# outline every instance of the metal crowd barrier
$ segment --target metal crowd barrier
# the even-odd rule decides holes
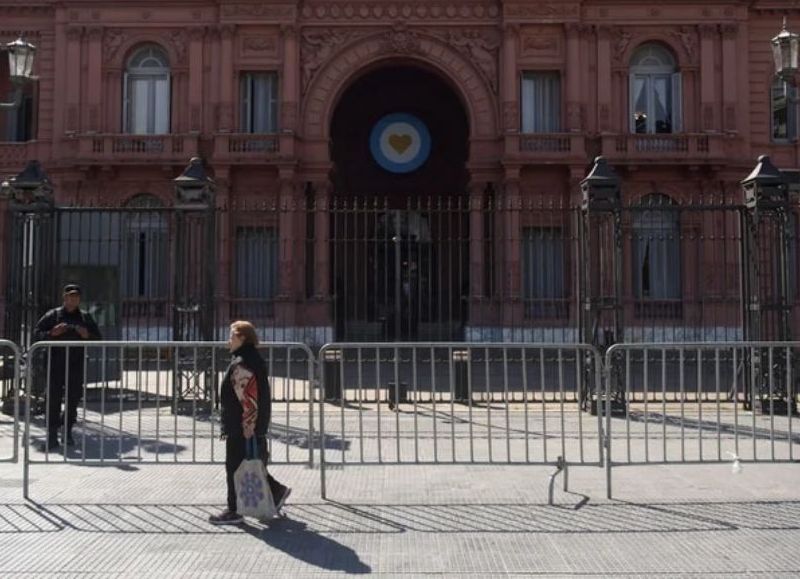
[[[56,462],[87,465],[152,464],[214,464],[224,462],[224,442],[220,442],[217,415],[219,387],[231,357],[225,342],[176,342],[51,341],[35,343],[28,351],[26,381],[26,408],[23,482],[25,498],[29,493],[29,465]],[[315,356],[304,343],[272,342],[260,345],[259,349],[267,362],[272,390],[285,402],[273,402],[268,440],[271,464],[313,464],[314,440],[314,396]],[[58,403],[58,384],[68,381],[71,372],[73,383],[79,384],[80,401],[74,404],[77,415],[73,446],[63,444],[68,424],[68,413],[59,414],[57,428],[61,445],[55,450],[47,445],[47,436],[51,429],[50,402]],[[292,413],[290,399],[279,394],[305,388],[307,416]],[[43,417],[33,422],[30,409],[37,400],[42,402]],[[70,397],[64,396],[65,411],[70,404]]]
[[[333,343],[323,346],[319,354],[321,392],[319,407],[321,496],[327,498],[326,471],[330,465],[447,464],[533,464],[557,466],[557,474],[569,465],[602,466],[604,457],[602,415],[593,417],[580,411],[576,401],[601,394],[601,354],[591,346],[571,344],[505,343],[436,343]],[[552,501],[552,475],[549,492]]]
[[[6,340],[0,340],[0,403],[2,403],[2,416],[0,416],[0,462],[18,462],[19,454],[19,421],[20,417],[19,400],[20,381],[22,357],[20,348],[13,342]]]
[[[800,342],[721,342],[712,343],[617,344],[608,349],[604,361],[606,400],[606,431],[609,443],[606,452],[607,496],[612,497],[612,471],[615,466],[653,464],[692,464],[730,462],[735,469],[742,462],[792,462],[800,449],[800,438],[795,432],[799,423],[796,413],[798,373],[793,372],[800,359]],[[612,410],[612,391],[623,394],[623,403]]]

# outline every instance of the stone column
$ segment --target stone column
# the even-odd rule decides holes
[[[566,49],[568,66],[566,73],[566,92],[567,120],[566,129],[571,132],[578,132],[582,130],[580,85],[582,69],[580,55],[580,26],[576,23],[569,23],[565,24],[567,43]]]
[[[736,47],[738,28],[738,24],[726,24],[721,27],[722,37],[722,60],[723,82],[723,127],[726,132],[737,132],[737,61]]]
[[[706,132],[713,131],[718,127],[717,118],[717,111],[718,105],[716,97],[716,75],[714,63],[714,48],[715,40],[718,34],[716,25],[701,25],[699,29],[701,37],[700,66],[701,96],[701,129]]]
[[[188,129],[192,132],[200,132],[202,129],[202,108],[204,92],[203,89],[203,44],[205,32],[205,28],[200,26],[190,27],[189,34],[189,63],[188,96],[189,110]]]
[[[87,97],[88,111],[83,120],[83,131],[88,132],[101,132],[101,112],[103,83],[102,78],[102,49],[103,27],[94,26],[88,29],[88,62]]]
[[[234,73],[233,48],[233,41],[235,33],[235,25],[226,24],[221,26],[220,71],[219,81],[220,83],[220,100],[217,123],[219,132],[230,132],[234,131],[234,113],[233,108],[234,104],[233,99],[235,78]]]
[[[519,133],[519,100],[520,94],[517,67],[517,46],[519,29],[518,25],[506,25],[504,29],[502,73],[503,125],[505,133]]]
[[[66,91],[64,96],[66,103],[66,117],[65,132],[73,133],[80,130],[80,91],[81,69],[81,46],[83,34],[83,26],[68,26],[66,32],[67,39],[66,54]]]
[[[611,128],[612,77],[611,60],[611,32],[608,27],[601,26],[596,27],[597,43],[597,93],[598,115],[598,127],[601,132],[609,132]]]

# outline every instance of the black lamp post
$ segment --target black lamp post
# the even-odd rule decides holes
[[[12,101],[8,102],[0,102],[0,110],[4,110],[18,108],[22,101],[22,88],[28,82],[34,80],[32,73],[36,46],[26,42],[21,38],[2,46],[0,44],[0,51],[8,51],[10,80],[14,87],[14,91]]]

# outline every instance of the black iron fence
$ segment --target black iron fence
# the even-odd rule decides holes
[[[491,341],[588,343],[603,347],[620,342],[732,341],[746,339],[789,339],[797,310],[797,204],[758,213],[744,205],[741,192],[717,192],[684,197],[659,195],[630,196],[612,208],[584,206],[563,196],[522,198],[489,190],[473,195],[407,198],[306,195],[286,202],[275,199],[210,208],[165,207],[153,197],[139,197],[122,207],[69,207],[12,205],[6,212],[1,274],[5,292],[2,335],[28,347],[37,318],[60,301],[61,284],[74,281],[84,287],[84,306],[97,319],[105,338],[128,340],[225,340],[229,321],[241,318],[253,320],[268,340],[298,340],[314,346],[329,341]]]

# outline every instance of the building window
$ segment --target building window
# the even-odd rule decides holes
[[[558,72],[525,72],[522,81],[521,107],[522,115],[522,133],[556,133],[561,131],[561,97],[560,76]]]
[[[528,227],[523,230],[522,246],[523,274],[523,297],[525,305],[525,315],[529,318],[543,318],[566,317],[568,309],[566,286],[565,244],[562,229],[549,227]]]
[[[680,311],[681,287],[680,214],[677,206],[669,197],[658,194],[645,196],[638,207],[634,209],[632,239],[634,296],[638,300],[660,303],[661,313],[678,315]]]
[[[630,121],[631,131],[638,134],[657,133],[673,133],[681,131],[681,105],[682,101],[681,76],[676,67],[675,59],[668,50],[657,44],[646,44],[635,51],[630,64]]]
[[[127,316],[164,316],[166,302],[168,298],[169,246],[168,226],[162,209],[162,203],[157,197],[147,194],[141,194],[131,199],[125,206],[131,210],[124,213],[123,250],[124,263],[121,264],[121,285],[124,302],[123,314]]]
[[[797,138],[797,88],[776,77],[771,86],[772,135],[773,141],[791,141]]]
[[[278,284],[278,253],[279,245],[277,228],[271,227],[241,226],[236,228],[235,261],[235,286],[232,291],[236,302],[233,310],[236,317],[248,319],[261,319],[273,316],[273,300],[277,292]]]
[[[240,130],[245,133],[276,133],[278,129],[278,83],[277,74],[268,72],[250,72],[242,74],[240,85],[240,99],[241,103],[240,120]]]
[[[148,45],[138,50],[130,59],[126,68],[124,84],[124,132],[131,134],[167,134],[170,129],[170,70],[167,56],[161,48],[154,45]]]

